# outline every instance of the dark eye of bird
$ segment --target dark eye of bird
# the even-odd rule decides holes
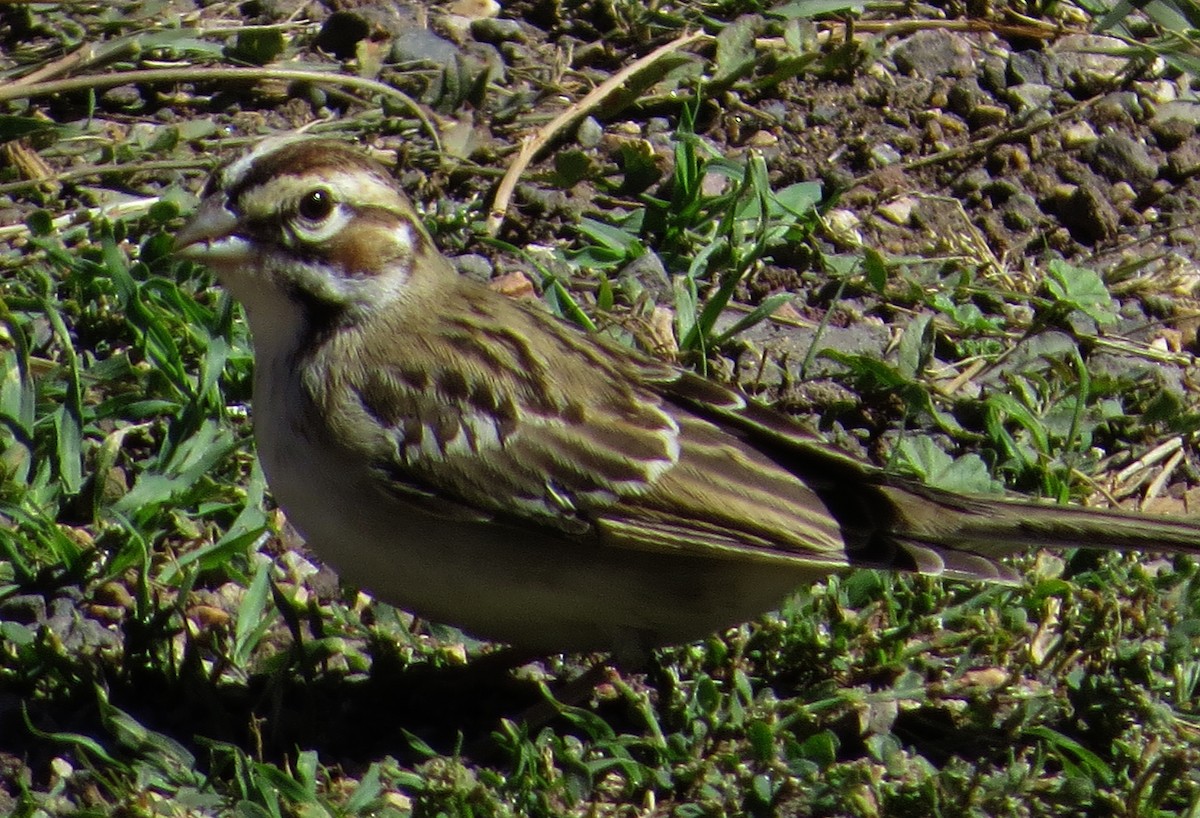
[[[319,188],[306,193],[301,199],[298,206],[298,212],[301,217],[310,221],[321,221],[330,215],[335,207],[333,197],[328,190]]]

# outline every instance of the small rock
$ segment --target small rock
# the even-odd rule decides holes
[[[1166,103],[1159,105],[1154,120],[1169,120],[1174,119],[1184,121],[1194,126],[1200,126],[1200,102],[1189,100],[1178,100]]]
[[[1156,203],[1169,210],[1179,210],[1180,206],[1174,199],[1173,193],[1175,186],[1169,180],[1160,178],[1151,183],[1148,187],[1140,192],[1138,199],[1138,206],[1144,208]]]
[[[998,56],[989,56],[984,59],[982,69],[979,74],[980,79],[979,83],[981,87],[986,89],[995,95],[1003,92],[1008,84],[1006,77],[1006,61]]]
[[[577,128],[576,135],[576,140],[581,147],[588,148],[593,148],[599,145],[603,137],[604,132],[601,124],[593,116],[587,116],[582,120]]]
[[[983,187],[982,191],[994,204],[1001,204],[1023,191],[1019,184],[1010,179],[1004,178],[996,178],[989,182]]]
[[[882,167],[899,162],[902,158],[901,154],[892,146],[887,143],[880,143],[872,148],[870,152],[870,159],[874,167]]]
[[[1060,38],[1054,45],[1051,51],[1063,73],[1068,90],[1078,98],[1093,96],[1113,86],[1129,64],[1128,58],[1103,52],[1119,53],[1127,48],[1124,42],[1114,37],[1086,34],[1069,34]]]
[[[1041,84],[1046,83],[1045,70],[1045,58],[1040,52],[1029,50],[1010,53],[1006,68],[1006,80],[1009,87],[1028,83]]]
[[[1158,115],[1148,123],[1150,131],[1154,135],[1159,146],[1168,150],[1181,146],[1196,134],[1196,125],[1187,121],[1174,117],[1163,119]]]
[[[969,76],[975,73],[975,61],[970,43],[963,36],[935,29],[920,31],[899,41],[892,51],[892,56],[900,73],[931,79],[947,76]]]
[[[1025,113],[1029,111],[1048,108],[1053,91],[1049,85],[1034,83],[1023,83],[1009,87],[1007,91],[1005,98],[1016,113]]]
[[[535,60],[533,49],[520,42],[510,40],[499,45],[499,51],[507,65],[520,65]]]
[[[705,173],[700,182],[701,193],[705,196],[710,197],[715,197],[724,193],[729,189],[731,182],[728,176],[724,173],[712,170]]]
[[[1141,118],[1143,114],[1142,103],[1133,92],[1121,91],[1108,94],[1093,105],[1091,120],[1095,125],[1111,125],[1122,127]]]
[[[662,134],[672,133],[674,129],[670,120],[665,117],[651,117],[646,121],[645,132],[647,136]]]
[[[1137,194],[1129,184],[1122,181],[1113,184],[1109,192],[1109,201],[1116,206],[1119,210],[1130,204],[1137,198]]]
[[[226,611],[213,605],[197,604],[187,608],[186,616],[202,629],[224,628],[231,622],[232,616]]]
[[[1002,124],[1008,117],[1008,110],[1000,105],[990,104],[978,104],[971,112],[968,118],[968,122],[973,129]]]
[[[1021,193],[1011,197],[1004,207],[1002,214],[1003,222],[1009,229],[1022,232],[1029,232],[1036,228],[1043,218],[1043,214],[1033,197],[1025,193]]]
[[[489,287],[495,291],[513,298],[533,298],[537,295],[535,286],[524,273],[519,271],[514,271],[500,276],[489,282]]]
[[[1200,146],[1193,140],[1184,143],[1169,155],[1164,169],[1166,177],[1174,182],[1179,183],[1200,173]]]
[[[913,197],[905,196],[887,202],[879,206],[878,213],[888,221],[899,226],[906,226],[911,222],[914,209],[917,203]]]
[[[965,78],[956,82],[950,89],[947,96],[949,110],[965,119],[969,117],[974,109],[984,101],[987,97],[973,78]]]
[[[5,620],[9,620],[23,624],[34,625],[45,622],[47,615],[46,600],[41,594],[20,594],[9,597],[0,602],[0,616]]]
[[[1061,138],[1063,147],[1068,150],[1080,148],[1095,143],[1099,138],[1094,129],[1086,122],[1077,122],[1064,127],[1061,132]]]
[[[982,190],[991,180],[990,174],[984,168],[973,168],[957,178],[952,185],[952,189],[956,196],[964,196]]]
[[[991,152],[986,161],[986,166],[988,170],[994,177],[1003,175],[1020,174],[1030,169],[1030,160],[1028,154],[1023,146],[1016,144],[997,145]]]
[[[496,17],[501,9],[500,4],[494,0],[452,0],[444,9],[447,13],[464,17],[471,20],[478,20]]]
[[[825,216],[824,222],[831,239],[840,246],[846,248],[854,248],[861,247],[863,240],[860,230],[861,221],[855,213],[847,209],[839,208],[828,212]]]
[[[428,63],[451,69],[455,66],[459,50],[457,46],[427,29],[413,26],[401,32],[393,40],[391,52],[391,61],[399,63]]]
[[[1157,80],[1134,83],[1134,88],[1142,99],[1156,105],[1163,105],[1175,101],[1178,97],[1178,92],[1175,84],[1167,80]]]
[[[760,114],[772,120],[777,124],[785,124],[795,114],[782,100],[772,100],[764,102],[759,109]]]
[[[747,147],[762,149],[773,147],[778,144],[779,139],[776,135],[767,130],[763,129],[757,131],[748,138],[745,143]]]
[[[473,38],[481,42],[496,44],[524,39],[521,24],[515,20],[492,17],[485,17],[478,19],[474,19],[470,25],[470,31]]]
[[[112,88],[102,94],[101,99],[106,107],[127,111],[140,108],[145,104],[138,86],[130,84]]]
[[[640,288],[648,292],[656,303],[668,302],[672,294],[672,282],[660,257],[652,251],[648,251],[628,263],[618,272],[618,278],[623,281],[633,282]]]
[[[104,605],[119,607],[129,610],[133,609],[135,602],[131,594],[124,584],[114,581],[108,581],[98,586],[93,593],[94,602]]]
[[[453,258],[452,262],[460,275],[482,282],[487,282],[491,280],[494,269],[492,263],[484,256],[477,254],[466,254]]]
[[[1149,154],[1145,145],[1122,133],[1110,133],[1101,137],[1092,148],[1092,154],[1088,161],[1092,168],[1112,181],[1126,181],[1139,190],[1150,184],[1158,175],[1159,169],[1158,164]]]
[[[841,112],[836,106],[828,105],[815,105],[808,114],[806,120],[808,125],[813,126],[817,126],[830,124],[834,122]]]

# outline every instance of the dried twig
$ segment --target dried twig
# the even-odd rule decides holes
[[[486,224],[486,234],[493,236],[497,234],[506,214],[512,194],[520,177],[531,161],[564,130],[585,116],[618,90],[634,76],[646,70],[664,56],[682,49],[696,41],[712,39],[702,32],[694,32],[679,37],[663,45],[614,74],[540,129],[537,133],[526,137],[499,185]]]

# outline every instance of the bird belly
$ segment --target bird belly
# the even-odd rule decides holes
[[[259,452],[276,500],[316,555],[348,582],[389,603],[429,619],[461,628],[476,636],[542,652],[604,650],[637,653],[655,645],[691,641],[774,608],[790,590],[821,575],[783,566],[744,564],[722,557],[705,558],[619,548],[594,537],[575,538],[550,530],[520,529],[497,523],[452,520],[381,492],[361,468],[338,459],[295,435],[282,435],[259,427]]]

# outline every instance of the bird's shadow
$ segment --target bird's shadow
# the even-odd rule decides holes
[[[520,722],[531,709],[545,710],[547,689],[536,680],[512,672],[522,659],[502,653],[479,657],[461,666],[377,663],[367,673],[298,672],[293,665],[250,677],[245,685],[218,685],[196,674],[166,675],[148,668],[120,679],[61,690],[49,697],[0,686],[0,757],[10,753],[25,760],[35,777],[72,744],[77,751],[85,750],[73,737],[86,737],[115,757],[130,760],[162,743],[151,740],[138,747],[128,746],[128,732],[114,728],[114,712],[125,722],[166,737],[195,757],[202,769],[222,762],[215,756],[228,756],[231,748],[240,748],[248,758],[278,764],[294,758],[299,750],[315,750],[324,762],[356,768],[389,755],[402,763],[418,763],[430,754],[465,755],[477,761],[495,761],[501,747],[490,739],[505,720]]]

